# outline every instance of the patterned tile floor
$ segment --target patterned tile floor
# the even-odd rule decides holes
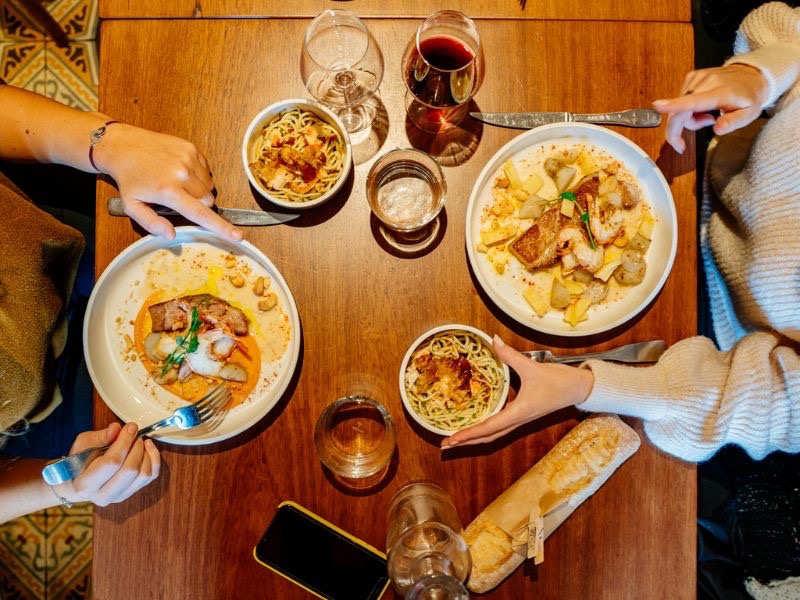
[[[82,110],[95,110],[97,106],[98,72],[96,44],[98,0],[0,0],[0,77],[8,83],[31,90]],[[56,507],[0,525],[0,600],[77,600],[91,597],[92,523],[92,505],[82,504],[70,508]],[[43,29],[25,6],[37,1],[54,17],[69,38],[69,44],[61,48]]]

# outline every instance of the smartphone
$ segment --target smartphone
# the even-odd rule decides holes
[[[285,501],[280,504],[261,539],[254,549],[254,557],[258,562],[297,584],[318,597],[327,600],[376,600],[382,596],[389,584],[385,554],[326,521],[305,508],[291,501]]]

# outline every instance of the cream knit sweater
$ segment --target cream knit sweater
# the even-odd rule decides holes
[[[653,367],[633,368],[595,361],[585,363],[595,376],[593,391],[579,408],[595,412],[611,412],[642,418],[648,438],[662,450],[689,461],[704,461],[725,444],[738,444],[756,459],[776,450],[800,452],[800,100],[800,11],[776,2],[756,8],[743,22],[738,33],[731,62],[748,64],[760,69],[768,79],[770,94],[765,107],[775,111],[771,119],[714,140],[709,150],[701,219],[701,252],[708,283],[714,329],[720,350],[707,338],[695,337],[674,344]]]

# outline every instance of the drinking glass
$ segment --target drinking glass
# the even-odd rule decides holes
[[[397,148],[381,156],[372,166],[367,177],[367,198],[372,212],[381,223],[380,231],[386,242],[398,250],[414,251],[422,248],[438,234],[438,216],[446,202],[446,184],[443,172],[436,160],[425,152],[411,148]]]
[[[455,508],[450,498],[444,490],[435,484],[426,482],[413,482],[400,489],[392,499],[387,520],[387,568],[397,593],[406,594],[415,586],[423,588],[433,584],[443,588],[445,584],[457,588],[469,575],[471,564],[467,545],[462,536],[462,528]]]
[[[460,12],[449,10],[442,10],[425,19],[406,48],[402,62],[402,75],[407,86],[406,107],[409,118],[422,130],[432,132],[445,131],[457,125],[468,112],[468,103],[480,88],[484,75],[484,57],[479,35],[474,21]]]
[[[363,396],[354,395],[341,398],[328,405],[319,416],[314,433],[315,446],[320,460],[333,474],[340,483],[353,489],[365,490],[378,484],[387,472],[396,444],[396,433],[393,421],[386,408],[376,400]]]
[[[384,63],[380,48],[364,22],[351,11],[338,9],[327,9],[313,19],[306,30],[301,55],[301,75],[307,89],[315,98],[333,109],[342,121],[350,134],[367,129],[377,115],[380,105],[376,93],[383,77]]]

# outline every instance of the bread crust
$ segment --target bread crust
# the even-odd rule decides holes
[[[527,523],[532,505],[538,501],[544,514],[561,505],[549,519],[545,519],[545,539],[584,501],[602,486],[620,465],[639,449],[640,440],[635,431],[615,415],[598,415],[586,419],[568,433],[537,463],[480,513],[465,529],[465,538],[470,548],[472,564],[468,587],[472,592],[483,593],[495,587],[524,561],[527,549],[525,544]]]

